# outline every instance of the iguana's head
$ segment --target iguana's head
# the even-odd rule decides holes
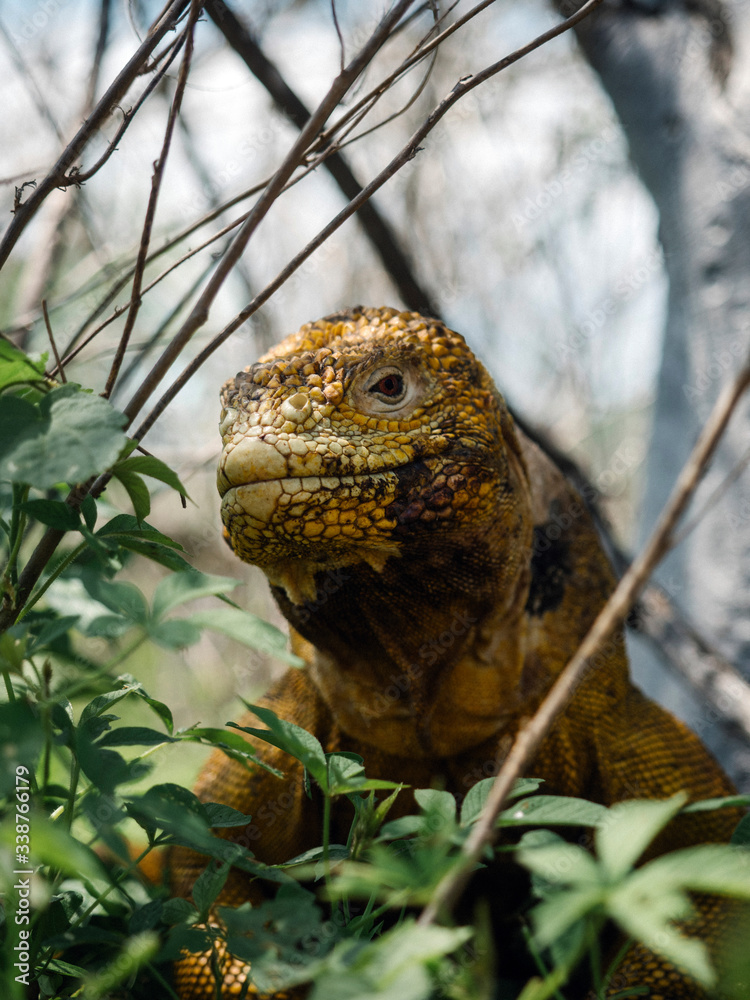
[[[380,573],[387,561],[419,554],[427,540],[432,550],[458,535],[479,539],[501,520],[507,575],[514,577],[531,531],[519,449],[508,413],[487,372],[469,350],[463,338],[437,321],[391,309],[356,308],[307,325],[223,386],[221,427],[223,449],[218,476],[224,522],[232,548],[244,560],[259,565],[294,605],[316,599],[316,573],[361,563]]]

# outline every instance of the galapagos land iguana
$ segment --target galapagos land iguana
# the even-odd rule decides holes
[[[578,645],[613,587],[613,577],[582,500],[544,453],[515,427],[501,396],[460,335],[419,314],[358,307],[305,326],[223,386],[222,453],[218,482],[227,537],[237,556],[262,568],[291,627],[292,647],[308,666],[283,675],[260,703],[316,734],[326,751],[354,750],[364,756],[368,775],[463,794],[506,752],[524,718],[532,714]],[[605,804],[636,797],[665,798],[684,788],[692,799],[732,794],[732,785],[695,736],[630,683],[622,634],[607,645],[543,743],[527,774],[545,779],[545,792],[586,797]],[[273,747],[257,741],[258,754],[289,775],[289,806],[282,820],[255,828],[250,848],[265,863],[281,863],[319,844],[317,806],[304,795],[300,765]],[[197,795],[251,813],[279,795],[278,779],[261,768],[249,771],[216,750],[198,780]],[[696,1000],[702,989],[638,945],[621,965],[617,986],[649,985],[651,1000]],[[660,850],[729,838],[737,816],[723,812],[699,812],[674,821],[659,841]],[[193,955],[175,964],[175,987],[183,1000],[209,1000],[216,991],[208,958]],[[206,859],[177,847],[169,860],[174,891],[187,897]],[[255,897],[247,876],[233,871],[218,903],[232,906]],[[223,997],[242,990],[243,963],[224,955]],[[718,903],[704,902],[701,934],[715,934]],[[243,841],[243,827],[220,831],[220,835]]]

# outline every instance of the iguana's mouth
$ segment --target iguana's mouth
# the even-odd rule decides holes
[[[217,487],[221,498],[232,488],[275,482],[289,484],[283,492],[300,492],[299,482],[308,483],[300,488],[308,492],[318,490],[331,491],[343,486],[348,487],[391,473],[408,477],[412,467],[424,475],[425,469],[422,460],[426,454],[417,459],[404,450],[397,455],[373,451],[365,456],[362,447],[351,454],[343,454],[339,460],[342,472],[336,471],[337,453],[326,450],[322,453],[313,448],[303,439],[291,438],[283,442],[270,443],[261,437],[251,436],[226,445],[221,457],[217,478]],[[437,458],[443,449],[432,441],[431,457]],[[283,454],[279,449],[283,443],[288,454]]]
[[[374,526],[374,522],[386,520],[385,509],[395,497],[399,481],[395,470],[384,470],[378,472],[340,476],[275,478],[227,486],[222,496],[222,510],[225,522],[234,515],[255,526],[269,525],[273,522],[282,524],[300,520],[305,522],[304,536],[308,538],[334,536],[333,526],[356,525],[361,529]]]

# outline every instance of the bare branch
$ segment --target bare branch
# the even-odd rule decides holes
[[[185,48],[175,91],[167,122],[160,156],[154,165],[151,187],[133,280],[130,304],[126,320],[102,395],[105,399],[110,397],[115,384],[141,304],[141,288],[156,208],[169,152],[175,124],[181,104],[192,60],[194,27],[202,5],[196,0],[191,0],[191,9],[187,25],[183,33]]]
[[[0,269],[4,265],[21,234],[52,190],[71,183],[67,172],[116,105],[120,103],[136,76],[140,73],[145,62],[167,32],[173,29],[187,4],[187,0],[174,0],[152,26],[146,39],[113,82],[45,178],[39,184],[27,201],[19,205],[0,245]]]
[[[260,293],[218,334],[214,337],[186,367],[177,379],[162,396],[135,433],[136,439],[144,436],[172,400],[213,352],[271,297],[314,251],[417,153],[423,140],[457,101],[470,91],[537,48],[571,28],[598,6],[603,0],[589,0],[578,12],[519,49],[474,76],[459,81],[448,95],[434,110],[402,149],[380,173],[291,260],[269,285]],[[149,386],[156,386],[155,370],[149,378]],[[170,364],[177,354],[169,353]],[[130,403],[142,402],[140,397]]]
[[[278,108],[300,129],[310,120],[310,112],[282,76],[278,69],[267,57],[250,33],[223,0],[208,0],[205,6],[206,11],[232,47],[240,56],[253,74],[269,92]],[[433,316],[438,316],[437,306],[425,289],[420,286],[411,267],[390,227],[372,202],[368,201],[358,210],[357,217],[408,308]],[[322,161],[347,199],[351,200],[361,193],[362,187],[344,158],[338,152],[332,152]]]
[[[713,454],[739,401],[750,384],[750,365],[746,365],[720,395],[694,448],[679,476],[671,495],[647,544],[623,577],[590,629],[579,648],[559,676],[535,714],[520,731],[493,784],[482,814],[462,848],[463,863],[440,882],[432,899],[420,916],[418,923],[423,926],[434,923],[439,916],[451,911],[483,851],[494,840],[496,819],[516,779],[523,774],[559,714],[569,702],[588,671],[596,668],[590,661],[617,627],[623,624],[629,610],[656,566],[670,548],[673,531]]]
[[[66,384],[67,380],[64,369],[61,363],[57,348],[48,313],[46,300],[42,299],[42,306],[43,314],[48,335],[51,346],[56,362],[61,381]]]
[[[132,421],[192,336],[207,320],[210,307],[224,281],[243,252],[252,235],[291,176],[306,154],[309,146],[340,101],[389,36],[392,29],[413,0],[398,0],[384,18],[367,43],[345,70],[336,77],[323,100],[305,126],[272,179],[256,203],[190,315],[125,409],[128,420]]]

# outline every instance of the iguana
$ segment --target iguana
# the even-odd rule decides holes
[[[223,385],[222,456],[217,478],[227,538],[237,556],[262,568],[291,630],[292,647],[308,668],[287,672],[262,700],[280,716],[313,731],[327,749],[361,751],[370,775],[426,788],[437,783],[459,795],[492,771],[582,639],[613,586],[613,577],[581,498],[542,451],[514,425],[503,399],[460,335],[435,320],[393,309],[355,308],[307,325]],[[684,788],[693,799],[730,794],[733,787],[693,733],[630,684],[623,636],[619,633],[599,655],[527,771],[545,780],[545,791],[613,803],[630,797],[666,797]],[[286,755],[258,741],[258,752],[289,775],[282,809],[262,807],[282,800],[278,779],[259,768],[251,773],[217,751],[198,779],[197,795],[258,816],[250,827],[220,831],[251,848],[264,863],[283,862],[319,843],[318,807],[304,795],[301,770]],[[616,987],[648,984],[653,1000],[702,997],[701,989],[639,946],[626,956]],[[723,812],[700,812],[672,823],[658,849],[728,839],[737,817]],[[176,964],[176,987],[183,1000],[208,1000],[216,990],[207,957],[190,956]],[[180,847],[171,856],[172,887],[186,897],[206,859]],[[229,906],[256,897],[245,876],[234,872],[218,902]],[[224,955],[224,996],[241,992],[242,963]],[[710,902],[704,902],[702,933],[711,936],[718,922]]]

